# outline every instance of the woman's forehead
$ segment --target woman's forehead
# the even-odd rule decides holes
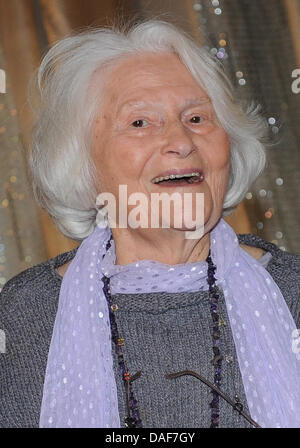
[[[182,96],[183,107],[210,101],[208,96],[188,70],[180,61],[176,55],[168,54],[164,56],[160,54],[156,55],[146,55],[135,58],[133,57],[121,63],[117,66],[107,75],[105,91],[107,102],[115,105],[118,110],[124,107],[143,107],[146,100],[150,106],[151,101],[157,103],[164,97],[168,99],[168,94],[173,95]]]
[[[133,79],[135,83],[143,83],[144,79],[148,83],[155,85],[156,83],[160,84],[161,81],[170,83],[168,84],[176,83],[180,80],[190,80],[196,82],[192,75],[183,63],[182,63],[177,55],[170,53],[159,53],[155,54],[151,53],[146,53],[135,57],[132,56],[120,61],[113,66],[109,76],[110,79],[115,79],[118,83],[125,84],[130,83]]]

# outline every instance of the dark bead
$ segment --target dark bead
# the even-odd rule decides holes
[[[210,408],[211,406],[212,410],[216,410],[215,411],[219,408],[217,408],[218,404],[217,400],[216,402],[211,402],[210,404]]]
[[[138,422],[139,418],[139,415],[137,410],[133,410],[132,413],[133,418]]]
[[[137,420],[135,418],[131,417],[126,417],[124,421],[125,423],[125,427],[130,428],[135,428],[137,424]]]
[[[214,355],[219,355],[220,353],[220,351],[218,347],[213,347],[213,351]]]
[[[137,402],[134,398],[129,400],[130,406],[136,406]]]
[[[216,366],[218,362],[222,360],[223,358],[223,356],[221,355],[216,355],[211,362],[212,364]]]

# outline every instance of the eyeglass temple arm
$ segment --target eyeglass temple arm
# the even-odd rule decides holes
[[[251,424],[255,427],[257,428],[261,428],[261,426],[255,421],[242,409],[229,397],[224,393],[221,390],[208,380],[199,374],[193,371],[189,370],[184,370],[186,371],[181,371],[179,372],[166,374],[165,377],[168,379],[173,379],[186,375],[190,375],[195,377],[201,381],[216,392],[217,393],[236,410],[240,414]]]

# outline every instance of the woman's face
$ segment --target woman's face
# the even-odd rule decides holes
[[[171,53],[158,54],[151,53],[119,61],[105,76],[104,97],[94,125],[94,138],[93,155],[99,176],[99,192],[108,192],[113,193],[118,202],[119,185],[127,185],[128,196],[132,193],[144,193],[150,202],[151,193],[204,193],[204,221],[206,230],[213,227],[220,217],[228,180],[230,164],[230,149],[228,136],[218,123],[211,101],[176,55]],[[184,180],[157,182],[159,178],[171,173],[180,174],[198,173],[188,181]],[[195,205],[195,194],[193,194],[193,208]],[[171,218],[171,228],[175,224]]]

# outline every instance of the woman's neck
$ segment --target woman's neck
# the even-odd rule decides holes
[[[171,265],[188,263],[206,260],[209,252],[210,244],[210,237],[209,233],[204,234],[199,240],[185,238],[185,232],[171,229],[163,230],[165,229],[141,229],[137,230],[121,229],[112,229],[113,237],[115,242],[116,252],[116,263],[120,265],[126,265],[143,259],[152,260]]]

